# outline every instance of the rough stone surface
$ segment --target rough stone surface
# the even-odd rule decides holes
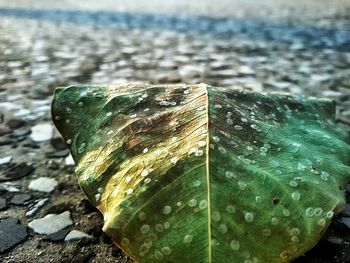
[[[40,142],[47,141],[51,139],[53,135],[53,128],[51,123],[41,123],[32,127],[31,132],[32,130],[31,137],[34,140],[32,141]]]
[[[41,234],[49,235],[57,232],[73,224],[73,222],[70,217],[70,211],[66,211],[60,214],[50,214],[40,219],[36,219],[32,221],[27,225],[36,232],[36,233]]]
[[[348,217],[350,217],[350,204],[346,204],[345,208],[342,212],[342,214]]]
[[[7,208],[7,206],[6,199],[2,198],[0,198],[0,210],[3,210]]]
[[[17,222],[19,221],[15,218],[11,218],[1,221],[0,223],[0,253],[1,253],[17,244],[18,243],[26,239],[27,235],[26,227],[25,227]]]
[[[0,182],[2,181],[6,181],[17,180],[23,177],[30,175],[35,169],[31,164],[24,163],[20,163],[12,166],[5,170],[0,171]]]
[[[350,217],[344,217],[340,219],[342,220],[341,221],[350,229]]]
[[[47,177],[41,177],[37,179],[30,182],[29,186],[29,190],[30,189],[35,191],[46,192],[48,193],[53,191],[57,185],[58,183],[56,179]]]
[[[70,232],[69,229],[63,229],[61,230],[60,230],[52,234],[50,234],[44,237],[45,240],[49,240],[55,242],[61,241],[64,240],[68,233]]]
[[[12,156],[6,156],[8,157],[0,158],[0,165],[9,164],[12,160]]]
[[[74,241],[84,239],[89,239],[93,238],[93,237],[81,231],[76,230],[72,230],[64,239],[66,241]]]
[[[16,194],[18,195],[14,195],[14,196],[10,201],[11,204],[20,205],[24,205],[24,203],[32,198],[33,197],[29,194]]]

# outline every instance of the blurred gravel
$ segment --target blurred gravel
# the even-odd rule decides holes
[[[55,87],[78,83],[115,84],[127,82],[174,83],[206,83],[218,86],[239,86],[258,91],[288,92],[293,94],[331,98],[337,102],[336,119],[350,131],[350,3],[346,1],[300,1],[296,4],[283,1],[264,1],[263,5],[248,1],[243,4],[238,1],[224,1],[214,5],[207,0],[203,1],[145,1],[119,1],[102,0],[99,7],[90,0],[82,1],[8,1],[0,0],[0,222],[0,226],[6,226],[7,222],[12,222],[22,232],[18,239],[6,244],[6,251],[0,255],[0,262],[131,262],[102,232],[102,217],[88,202],[77,185],[68,151],[56,130],[52,132],[50,110],[51,96]],[[323,262],[350,262],[350,217],[348,203],[346,211],[336,219],[324,237],[314,249],[296,261],[300,263]],[[74,224],[49,236],[39,235],[28,227],[24,238],[23,230],[32,220],[42,218],[48,214],[60,214],[68,210]],[[47,177],[54,179],[55,183],[48,191],[39,191],[29,188],[30,183],[40,178],[47,181]],[[65,236],[72,230],[78,230],[93,237],[64,242]],[[36,133],[36,127],[45,124],[45,133]],[[350,204],[350,185],[347,189],[347,200]]]

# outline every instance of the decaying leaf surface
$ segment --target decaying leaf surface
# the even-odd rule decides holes
[[[80,86],[57,89],[53,100],[52,113],[55,124],[67,142],[77,166],[76,171],[80,185],[92,203],[100,209],[104,216],[104,230],[126,253],[139,262],[212,262],[224,263],[288,262],[306,252],[318,241],[333,217],[345,204],[343,188],[350,178],[349,165],[349,140],[347,132],[334,123],[334,104],[329,100],[273,94],[268,95],[231,88],[217,88],[201,84],[191,85],[153,86],[149,85],[101,86]]]

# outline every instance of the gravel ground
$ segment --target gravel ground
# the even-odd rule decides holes
[[[227,0],[213,6],[206,0],[199,5],[197,1],[150,1],[146,4],[138,1],[112,1],[102,0],[98,7],[91,1],[62,1],[58,4],[51,1],[0,1],[0,234],[8,237],[5,242],[0,236],[0,262],[131,262],[101,231],[103,220],[100,214],[89,203],[81,192],[73,173],[74,168],[65,145],[51,123],[50,105],[54,88],[76,83],[115,84],[127,82],[174,83],[206,83],[218,86],[241,86],[257,91],[275,91],[303,95],[332,98],[337,102],[336,119],[350,131],[350,1],[299,1],[287,4],[283,1],[264,1],[264,4],[254,5],[252,0],[242,3]],[[344,212],[336,218],[324,237],[316,247],[295,262],[350,262],[350,185],[346,191],[348,204]],[[48,229],[36,229],[33,222],[50,214],[60,214],[67,211],[68,218],[56,216],[60,223]],[[89,236],[85,238],[81,233],[71,240],[64,237],[72,230],[80,230]]]

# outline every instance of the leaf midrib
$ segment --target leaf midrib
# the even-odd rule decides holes
[[[210,186],[209,165],[209,138],[210,140],[209,131],[209,99],[208,88],[209,87],[205,86],[206,105],[206,128],[207,132],[206,145],[206,161],[205,159],[206,165],[206,174],[207,188],[208,216],[208,263],[212,263],[212,255],[211,236],[211,204],[210,200],[211,192]]]

